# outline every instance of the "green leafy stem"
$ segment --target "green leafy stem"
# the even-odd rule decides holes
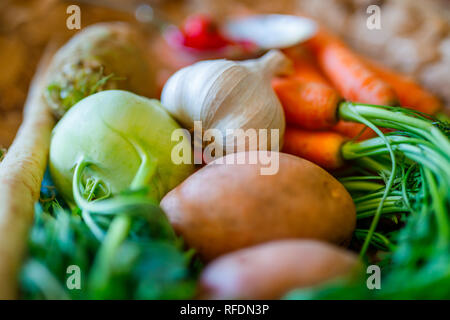
[[[438,228],[438,236],[442,245],[448,245],[450,236],[447,207],[448,201],[448,186],[450,179],[450,143],[446,133],[449,129],[441,130],[447,126],[441,122],[438,126],[431,120],[402,108],[377,106],[344,102],[339,107],[340,117],[345,120],[356,121],[366,125],[377,133],[379,137],[360,142],[349,142],[342,147],[342,154],[345,160],[358,160],[359,164],[367,170],[375,169],[381,174],[377,176],[367,176],[347,178],[342,179],[345,186],[355,190],[359,188],[373,191],[372,193],[355,200],[359,218],[373,217],[372,221],[360,253],[363,257],[366,252],[377,227],[381,215],[406,212],[412,211],[406,185],[416,163],[421,167],[432,201],[432,211],[436,216]],[[392,133],[384,133],[377,127],[381,127],[398,130]],[[394,187],[397,171],[401,172],[398,187]],[[390,165],[385,165],[387,155],[390,159]],[[387,182],[381,181],[387,174]]]

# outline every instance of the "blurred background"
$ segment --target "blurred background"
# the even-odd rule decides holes
[[[52,0],[0,0],[0,146],[9,146],[12,141],[21,122],[21,114],[29,85],[41,56],[49,42],[62,44],[78,31],[66,28],[67,7],[73,3],[81,7],[81,28],[97,22],[120,20],[129,22],[146,31],[150,44],[158,38],[161,24],[156,22],[160,20],[175,24],[181,24],[186,17],[194,13],[207,13],[220,21],[228,16],[252,13],[278,13],[301,14],[313,17],[340,35],[356,50],[400,71],[407,73],[442,98],[448,109],[450,101],[450,0],[428,0],[424,1],[406,0],[231,0],[224,1],[210,0],[95,0],[72,1]],[[381,7],[381,30],[369,30],[366,26],[367,15],[366,10],[371,3]]]

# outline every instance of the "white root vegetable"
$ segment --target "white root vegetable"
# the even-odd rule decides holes
[[[51,108],[55,116],[59,118],[79,100],[89,95],[103,90],[114,89],[127,90],[139,95],[150,97],[156,97],[154,71],[151,62],[151,54],[146,45],[146,38],[130,25],[122,22],[97,23],[86,27],[72,38],[62,47],[58,51],[53,58],[49,67],[49,75],[44,93],[46,101]]]
[[[51,133],[54,121],[50,111],[42,96],[42,85],[50,55],[49,51],[42,60],[38,71],[31,85],[24,111],[23,121],[15,139],[0,165],[0,293],[0,299],[13,299],[17,297],[17,277],[26,248],[28,233],[33,221],[34,203],[38,200],[40,188],[46,165]]]

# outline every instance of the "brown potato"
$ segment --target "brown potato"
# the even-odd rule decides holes
[[[221,257],[214,261],[205,268],[201,276],[199,298],[204,299],[278,299],[291,290],[298,288],[314,286],[332,279],[350,274],[358,265],[358,260],[355,254],[330,244],[313,240],[279,240],[239,250]]]
[[[356,223],[355,207],[351,197],[342,185],[323,169],[308,161],[294,156],[282,153],[273,153],[279,156],[279,171],[273,175],[261,175],[261,168],[268,167],[259,161],[255,164],[226,164],[217,164],[217,160],[198,171],[164,197],[161,204],[176,232],[182,235],[189,246],[195,248],[203,259],[209,260],[226,253],[245,247],[272,240],[291,238],[305,238],[318,239],[338,244],[346,244],[350,239]],[[241,159],[259,151],[252,151],[248,153],[229,154],[224,158],[226,162],[235,155]]]

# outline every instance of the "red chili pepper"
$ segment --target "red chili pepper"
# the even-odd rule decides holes
[[[182,29],[182,32],[184,36],[184,42],[183,40],[185,46],[200,49],[216,49],[224,47],[230,43],[220,32],[219,28],[209,16],[203,15],[195,15],[188,18],[185,23]]]

